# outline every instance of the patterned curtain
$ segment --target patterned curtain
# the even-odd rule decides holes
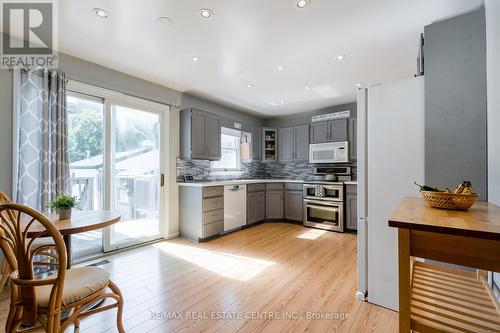
[[[16,202],[22,203],[41,211],[46,209],[49,201],[55,197],[69,190],[69,171],[67,134],[66,87],[66,79],[64,74],[46,70],[14,70],[14,148],[13,171],[13,197]]]

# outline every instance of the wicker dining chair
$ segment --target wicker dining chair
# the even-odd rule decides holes
[[[7,333],[24,332],[26,326],[36,328],[42,327],[47,333],[62,333],[71,325],[78,331],[80,319],[102,311],[117,308],[117,328],[120,333],[125,332],[122,324],[123,298],[119,289],[110,279],[108,272],[101,268],[95,267],[82,267],[66,270],[66,264],[67,257],[66,248],[62,236],[55,226],[43,215],[35,210],[21,204],[2,204],[0,208],[0,246],[10,266],[14,268],[10,276],[11,286],[11,302],[5,329]],[[38,237],[47,236],[51,237],[54,243],[59,263],[57,270],[43,276],[36,275],[33,269],[33,257],[37,250],[31,248]],[[39,232],[29,231],[36,224],[41,224],[45,230]],[[114,299],[112,303],[102,301],[106,299]],[[63,312],[68,314],[67,318],[62,318]]]
[[[55,254],[55,247],[51,239],[47,237],[43,238],[38,238],[34,243],[32,247],[37,249],[36,254],[36,259],[33,264],[40,267],[46,266],[50,269],[57,266],[58,259]],[[3,258],[1,269],[0,288],[0,292],[2,291],[6,284],[12,270],[7,260]],[[13,203],[9,196],[4,193],[0,191],[0,204],[9,203]]]
[[[0,282],[0,292],[2,291],[8,280],[11,270],[7,261],[4,257],[2,261],[1,271],[2,277],[1,275]],[[0,191],[0,204],[8,203],[12,203],[12,202],[9,196],[8,196],[4,193]]]

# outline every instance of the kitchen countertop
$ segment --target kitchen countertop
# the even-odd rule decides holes
[[[311,180],[289,179],[240,179],[238,180],[231,180],[209,181],[201,181],[189,183],[178,182],[177,184],[180,186],[197,187],[204,187],[217,186],[234,185],[253,184],[260,183],[303,183],[312,184],[335,185],[340,185],[344,184],[349,185],[357,185],[357,181],[334,182],[330,181],[318,180]]]

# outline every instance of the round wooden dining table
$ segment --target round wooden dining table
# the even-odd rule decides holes
[[[59,220],[58,215],[54,213],[44,214],[57,228],[62,235],[67,249],[67,269],[71,268],[72,257],[71,244],[71,235],[104,228],[112,225],[120,221],[121,216],[117,212],[105,211],[82,211],[74,210],[71,219]],[[34,237],[45,229],[40,223],[34,223],[30,228],[27,237]]]

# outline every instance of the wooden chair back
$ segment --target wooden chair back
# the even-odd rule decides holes
[[[3,192],[0,191],[0,204],[8,203],[12,203],[12,201],[9,196],[8,196]]]
[[[67,259],[66,248],[62,236],[55,226],[41,213],[24,205],[9,203],[0,205],[0,246],[6,258],[13,269],[11,276],[12,288],[17,288],[14,292],[19,293],[23,311],[23,323],[27,325],[35,325],[38,311],[35,286],[52,285],[52,290],[49,302],[49,311],[60,311]],[[32,249],[33,242],[38,238],[43,236],[52,238],[59,258],[59,264],[57,268],[57,274],[46,278],[36,277],[33,268],[33,260],[37,249]],[[40,230],[39,225],[43,226],[42,231],[29,230],[36,225],[38,225],[36,230]]]

